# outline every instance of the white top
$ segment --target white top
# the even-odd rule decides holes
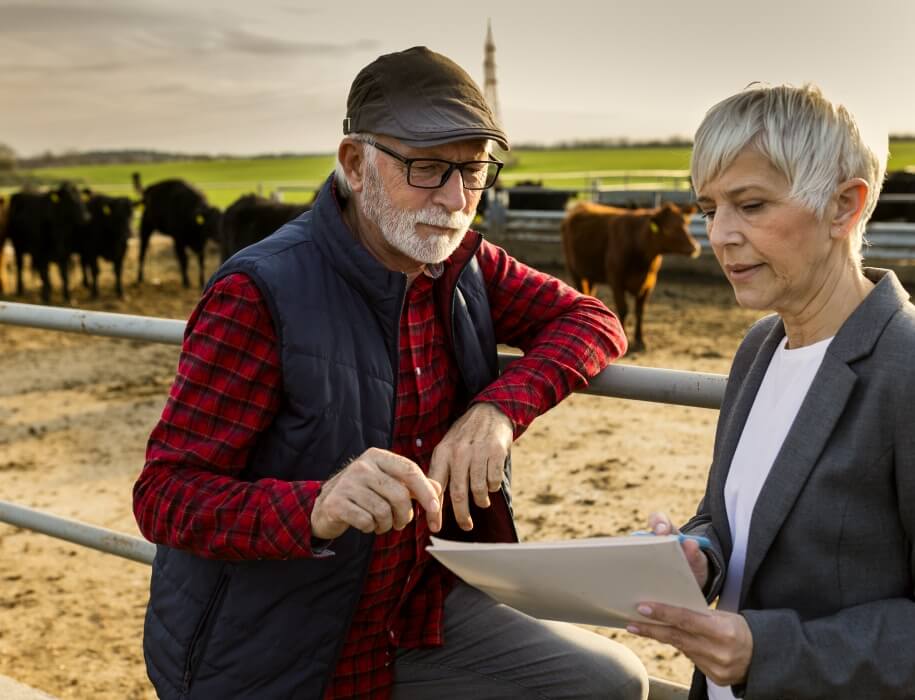
[[[801,348],[786,350],[787,336],[773,355],[751,409],[733,457],[725,485],[724,494],[733,548],[718,605],[719,610],[737,612],[743,579],[748,538],[753,511],[760,492],[821,363],[832,337]],[[720,687],[708,680],[708,696],[710,700],[735,700],[729,687]]]

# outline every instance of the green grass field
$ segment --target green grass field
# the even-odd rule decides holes
[[[333,155],[282,159],[278,158],[173,162],[148,164],[105,165],[35,170],[34,175],[47,179],[70,179],[113,194],[132,192],[131,172],[140,172],[144,185],[172,177],[184,178],[204,190],[213,205],[225,207],[242,194],[259,190],[267,196],[278,186],[299,186],[303,190],[284,192],[285,201],[308,201],[333,168]],[[580,188],[588,186],[605,171],[658,170],[687,170],[689,163],[690,148],[630,148],[527,151],[523,150],[511,152],[509,165],[502,171],[505,184],[524,179],[536,179],[551,187]],[[894,170],[915,165],[915,140],[893,142],[888,170]],[[660,181],[666,188],[675,182],[669,178],[629,178],[629,182]],[[602,184],[620,182],[620,178],[601,177]]]

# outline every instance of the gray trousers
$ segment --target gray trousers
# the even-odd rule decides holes
[[[440,648],[397,650],[393,700],[415,700],[457,698],[476,700],[526,698],[547,700],[593,698],[628,700],[646,700],[648,693],[648,675],[638,657],[623,645],[570,624],[538,620],[497,602],[475,588],[459,582],[445,601],[445,644]]]

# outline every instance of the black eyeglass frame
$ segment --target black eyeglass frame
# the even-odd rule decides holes
[[[446,184],[455,170],[460,170],[463,188],[472,191],[480,191],[489,189],[495,185],[504,163],[495,159],[458,162],[450,161],[445,159],[424,157],[410,158],[404,156],[384,145],[374,141],[364,141],[368,144],[406,165],[407,169],[406,176],[408,185],[422,189],[438,189]],[[447,164],[448,168],[443,174],[440,182],[436,185],[419,185],[411,182],[412,164],[418,161],[429,161]],[[484,164],[488,166],[496,166],[496,172],[490,184],[479,187],[468,187],[464,175],[463,168],[467,166]]]

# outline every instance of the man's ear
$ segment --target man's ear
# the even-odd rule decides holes
[[[338,158],[348,182],[352,191],[357,192],[361,192],[364,186],[365,173],[364,144],[347,137],[345,137],[341,142],[338,148]]]
[[[851,233],[862,215],[867,200],[869,189],[867,182],[861,178],[852,178],[841,183],[837,186],[835,195],[836,207],[831,223],[831,237],[837,239],[847,238]]]

